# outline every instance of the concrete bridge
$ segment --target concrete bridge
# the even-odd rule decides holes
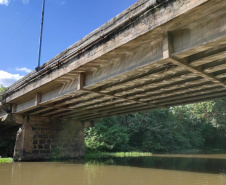
[[[17,136],[14,154],[14,160],[37,160],[48,159],[52,157],[63,158],[84,156],[84,135],[83,128],[91,125],[99,118],[114,115],[167,107],[209,100],[213,100],[226,97],[226,0],[140,0],[108,22],[44,64],[39,72],[34,71],[8,88],[1,101],[1,109],[0,118],[4,124],[22,124]]]

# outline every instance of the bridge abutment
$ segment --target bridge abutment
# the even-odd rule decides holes
[[[47,120],[34,118],[30,118],[32,119],[26,121],[18,131],[14,151],[14,161],[31,161],[40,160],[63,159],[76,158],[84,156],[84,127],[82,123],[78,121],[73,121],[65,122],[61,120]]]

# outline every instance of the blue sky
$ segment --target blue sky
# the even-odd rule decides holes
[[[0,0],[0,84],[8,86],[37,67],[38,50],[41,18],[42,0]],[[88,0],[84,1],[80,0],[46,0],[42,51],[41,64],[42,64],[49,60],[62,51],[112,18],[137,1],[138,0]]]

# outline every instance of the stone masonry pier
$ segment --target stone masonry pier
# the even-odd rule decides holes
[[[14,152],[14,161],[18,161],[41,160],[51,160],[56,159],[75,158],[84,157],[84,128],[83,124],[79,123],[71,122],[64,123],[51,119],[44,119],[36,118],[32,117],[31,120],[27,120],[27,123],[24,123],[17,133],[16,142]]]

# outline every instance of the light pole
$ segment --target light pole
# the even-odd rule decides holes
[[[45,4],[45,0],[43,0],[42,11],[41,26],[40,34],[39,45],[38,60],[38,66],[36,67],[36,71],[40,71],[41,67],[40,69],[40,62],[41,54],[42,40],[43,25],[44,19],[44,14]]]

